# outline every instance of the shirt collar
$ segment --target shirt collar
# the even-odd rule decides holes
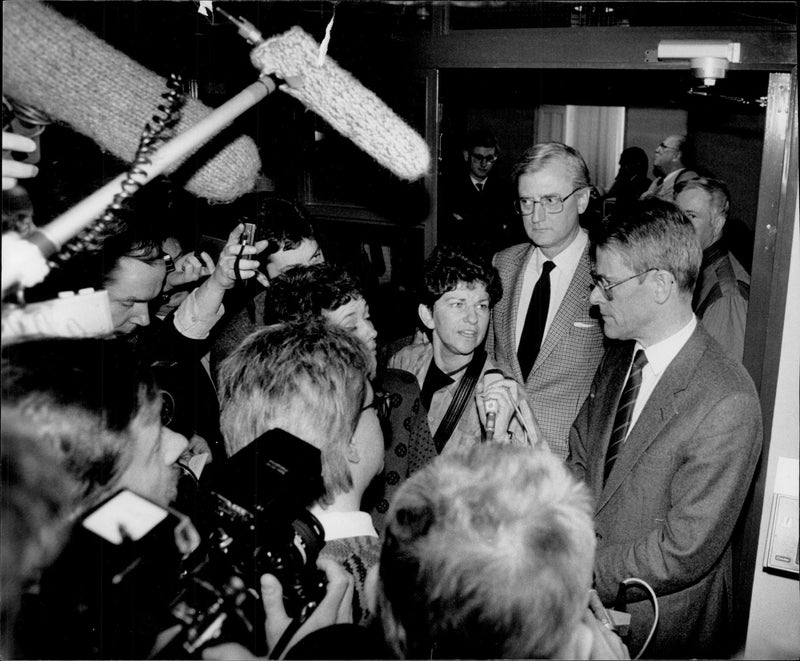
[[[480,185],[485,185],[488,180],[488,174],[485,179],[481,180],[480,180],[476,178],[471,174],[470,173],[470,178],[473,184],[473,185],[482,184]]]
[[[541,250],[537,246],[536,251],[538,262],[538,270],[540,271],[545,261],[550,261],[554,262],[556,269],[569,273],[574,272],[583,254],[588,242],[588,236],[585,230],[580,229],[577,235],[569,245],[557,255],[551,259],[545,256]]]
[[[644,349],[648,364],[656,375],[660,376],[687,342],[697,326],[697,318],[693,314],[690,321],[681,329],[669,337],[646,348],[646,349],[637,341],[634,352],[639,349]]]
[[[358,511],[347,512],[329,511],[323,511],[315,514],[325,532],[325,542],[338,539],[362,536],[378,537],[370,515],[366,512]]]

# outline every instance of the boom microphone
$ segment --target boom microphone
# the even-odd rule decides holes
[[[151,118],[167,86],[166,81],[114,48],[87,29],[38,1],[3,2],[3,94],[34,107],[93,140],[104,149],[129,163],[133,161],[144,126]],[[227,136],[214,157],[204,163],[185,184],[185,188],[196,196],[219,202],[228,202],[253,189],[261,164],[256,146],[251,138],[241,135],[232,141]],[[195,99],[188,98],[182,109],[182,118],[175,127],[176,135],[198,123],[211,113],[211,109]],[[168,172],[175,170],[187,157],[169,166]]]
[[[376,95],[365,87],[328,56],[320,67],[317,61],[320,46],[301,27],[295,26],[286,32],[266,40],[251,52],[251,61],[265,74],[274,74],[285,80],[302,77],[302,85],[282,85],[279,89],[296,98],[316,113],[330,125],[385,167],[402,179],[412,181],[421,178],[430,168],[430,152],[424,139],[401,119]]]

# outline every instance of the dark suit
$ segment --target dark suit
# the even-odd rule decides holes
[[[732,578],[731,536],[745,499],[761,449],[762,433],[759,400],[751,378],[699,324],[688,341],[666,368],[623,446],[604,487],[603,482],[604,463],[617,404],[632,357],[634,342],[615,343],[604,356],[588,397],[570,434],[570,463],[577,475],[585,479],[595,497],[595,521],[598,544],[596,558],[596,587],[605,604],[613,603],[620,581],[634,576],[649,583],[659,597],[660,623],[646,656],[678,657],[691,656],[728,657]],[[627,605],[632,615],[631,654],[638,652],[652,621],[652,611],[647,600]],[[629,591],[629,597],[643,599],[642,591]]]
[[[545,337],[527,380],[523,379],[516,352],[516,325],[525,268],[535,248],[531,243],[511,246],[495,256],[494,263],[500,274],[503,287],[503,296],[493,310],[487,341],[487,351],[504,373],[523,383],[534,413],[551,450],[563,459],[567,457],[569,431],[588,393],[592,380],[605,349],[603,332],[596,317],[591,315],[589,297],[591,284],[588,248],[584,251],[568,289]]]
[[[513,211],[514,189],[509,178],[493,174],[488,177],[482,190],[478,191],[467,172],[463,172],[452,178],[442,177],[442,203],[440,207],[440,223],[439,239],[440,243],[455,243],[476,245],[489,255],[525,239],[521,218]]]

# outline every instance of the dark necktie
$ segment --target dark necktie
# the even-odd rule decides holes
[[[641,385],[642,369],[648,363],[644,350],[640,348],[636,354],[629,375],[622,392],[615,417],[605,462],[604,473],[604,484],[606,482],[627,435],[636,401]]]
[[[484,185],[483,183],[475,183],[475,186],[477,190],[479,193],[482,192]]]
[[[541,275],[534,288],[528,309],[518,349],[518,358],[524,380],[526,380],[539,352],[543,337],[544,328],[546,323],[550,298],[550,272],[556,265],[551,261],[546,261],[543,265]]]

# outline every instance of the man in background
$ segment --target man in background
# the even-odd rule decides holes
[[[496,138],[488,129],[474,130],[467,135],[462,153],[465,168],[443,177],[439,243],[460,243],[477,247],[490,255],[497,251],[522,239],[522,233],[519,221],[512,212],[513,188],[508,178],[492,172],[500,155],[500,149]]]
[[[698,282],[695,288],[692,305],[694,311],[709,333],[735,358],[740,361],[743,357],[745,329],[749,297],[750,275],[724,244],[723,233],[730,207],[729,191],[725,183],[716,179],[701,178],[679,184],[676,188],[675,202],[694,226],[703,252],[703,258]]]
[[[686,180],[698,176],[692,169],[694,156],[692,144],[686,135],[669,135],[656,147],[653,157],[653,173],[656,178],[647,190],[642,194],[642,198],[653,196],[672,201],[674,196],[674,186],[680,180]]]

